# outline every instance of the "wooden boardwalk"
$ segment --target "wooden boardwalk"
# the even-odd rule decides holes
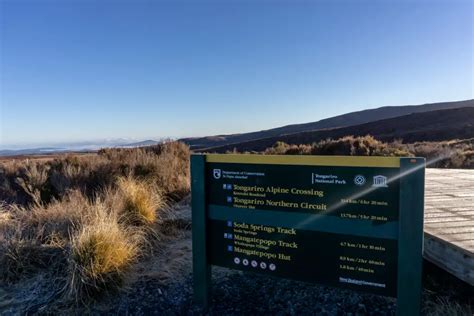
[[[436,169],[426,169],[425,207],[424,224],[425,239],[424,244],[424,257],[445,270],[468,283],[474,286],[474,170]]]

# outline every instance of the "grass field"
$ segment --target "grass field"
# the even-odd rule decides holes
[[[160,240],[160,232],[157,228],[171,205],[189,194],[189,150],[183,143],[169,142],[155,147],[128,149],[106,149],[94,154],[46,156],[24,159],[16,158],[2,161],[0,167],[0,197],[3,203],[0,207],[0,278],[3,282],[12,283],[48,269],[64,289],[62,295],[77,302],[86,302],[103,294],[120,288],[131,266],[151,249],[151,244]]]
[[[6,288],[17,293],[34,293],[40,288],[47,287],[41,307],[52,306],[63,311],[80,311],[99,303],[107,305],[111,298],[127,289],[137,278],[179,279],[191,274],[190,259],[191,255],[189,189],[190,191],[189,148],[180,142],[169,142],[156,146],[128,149],[105,149],[96,153],[56,155],[51,156],[3,158],[0,163],[0,284],[0,310],[14,306],[20,310],[25,307],[38,309],[22,302],[14,302],[8,294],[3,294]],[[426,143],[415,144],[410,148],[398,143],[383,143],[369,137],[347,137],[333,141],[329,140],[311,145],[290,145],[279,143],[265,151],[266,154],[331,154],[354,155],[413,155],[415,151],[429,157],[448,149],[456,148],[471,160],[472,140],[438,144]],[[471,313],[471,303],[454,279],[433,268],[425,274],[424,312],[431,315],[466,315]],[[452,155],[446,158],[445,166],[453,166]],[[27,302],[38,299],[21,294]]]

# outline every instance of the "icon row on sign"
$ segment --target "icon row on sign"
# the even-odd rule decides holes
[[[263,270],[267,269],[267,267],[272,271],[276,270],[276,266],[274,263],[270,263],[268,266],[267,263],[262,261],[262,262],[259,263],[255,260],[249,261],[249,260],[245,258],[241,260],[239,257],[235,257],[234,259],[234,263],[238,265],[241,264],[244,266],[248,266],[249,264],[254,268],[260,267]]]

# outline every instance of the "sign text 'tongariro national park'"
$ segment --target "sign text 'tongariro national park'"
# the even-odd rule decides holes
[[[316,156],[216,155],[192,155],[193,263],[195,299],[206,307],[209,299],[210,266],[214,265],[286,278],[344,288],[398,298],[398,311],[401,316],[419,312],[421,289],[421,274],[423,231],[424,158]]]

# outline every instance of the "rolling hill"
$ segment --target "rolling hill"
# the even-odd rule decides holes
[[[205,151],[216,152],[224,152],[235,149],[239,151],[262,151],[269,147],[273,146],[277,141],[282,141],[289,144],[308,144],[329,138],[335,139],[349,135],[362,136],[369,134],[380,140],[389,141],[400,139],[407,143],[419,141],[438,141],[456,139],[465,139],[474,137],[474,107],[465,107],[461,108],[449,109],[417,113],[356,125],[344,127],[289,134],[259,139],[240,143],[214,147],[205,149]]]
[[[235,144],[278,136],[318,130],[324,129],[344,127],[363,124],[369,122],[392,118],[413,113],[417,113],[447,109],[466,107],[474,107],[474,99],[462,101],[447,102],[418,105],[396,106],[388,106],[349,113],[333,117],[310,123],[289,125],[272,129],[254,132],[237,134],[222,135],[194,138],[184,138],[179,140],[188,144],[193,149],[200,149]]]

